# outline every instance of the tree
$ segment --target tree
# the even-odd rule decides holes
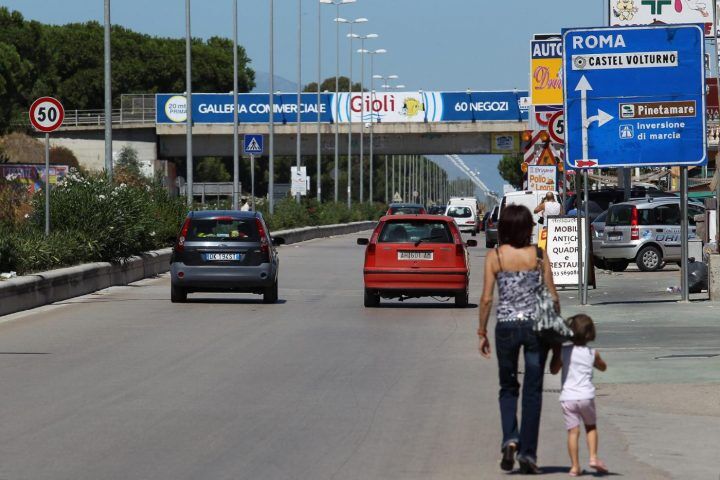
[[[498,171],[502,178],[517,189],[522,188],[524,174],[521,169],[521,165],[523,161],[523,157],[520,155],[504,155],[498,164]]]
[[[333,76],[325,79],[321,84],[321,92],[335,92],[335,77]],[[338,76],[339,92],[348,92],[349,81],[348,77],[344,76]],[[311,82],[304,87],[303,92],[317,92],[317,82]],[[352,91],[361,91],[360,83],[354,83]]]
[[[126,145],[120,150],[116,164],[119,170],[128,175],[137,177],[141,176],[141,167],[137,152],[133,147]]]
[[[197,167],[198,181],[203,182],[225,182],[230,181],[231,176],[221,158],[217,157],[204,157],[199,163]]]

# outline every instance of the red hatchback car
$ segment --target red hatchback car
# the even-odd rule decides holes
[[[454,297],[456,306],[463,307],[468,306],[469,294],[470,258],[466,247],[478,245],[474,239],[464,242],[455,221],[451,217],[434,215],[392,215],[381,218],[370,239],[361,238],[356,241],[360,245],[366,245],[364,268],[364,303],[366,307],[378,307],[382,298],[414,298],[427,296]]]

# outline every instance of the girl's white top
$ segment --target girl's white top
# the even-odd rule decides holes
[[[560,215],[561,211],[561,206],[559,202],[554,201],[550,202],[545,202],[544,207],[543,213],[544,221],[544,226],[547,226],[547,218],[550,216],[555,216]]]
[[[562,390],[559,399],[561,401],[571,401],[595,399],[595,388],[592,382],[595,357],[595,350],[586,346],[579,346],[571,344],[567,344],[562,346]]]

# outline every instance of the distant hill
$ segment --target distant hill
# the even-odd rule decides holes
[[[297,83],[280,76],[276,75],[274,77],[274,88],[276,92],[288,92],[290,93],[297,92]],[[254,78],[255,82],[255,86],[252,91],[254,93],[265,93],[269,92],[269,73],[257,71]]]

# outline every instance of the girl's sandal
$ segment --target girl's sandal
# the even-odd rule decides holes
[[[571,477],[577,477],[581,475],[582,475],[583,471],[582,470],[578,471],[575,471],[571,469],[570,471],[569,469],[568,475]]]
[[[602,460],[598,459],[593,460],[589,461],[589,466],[601,474],[605,474],[609,473],[609,471],[607,467]]]

